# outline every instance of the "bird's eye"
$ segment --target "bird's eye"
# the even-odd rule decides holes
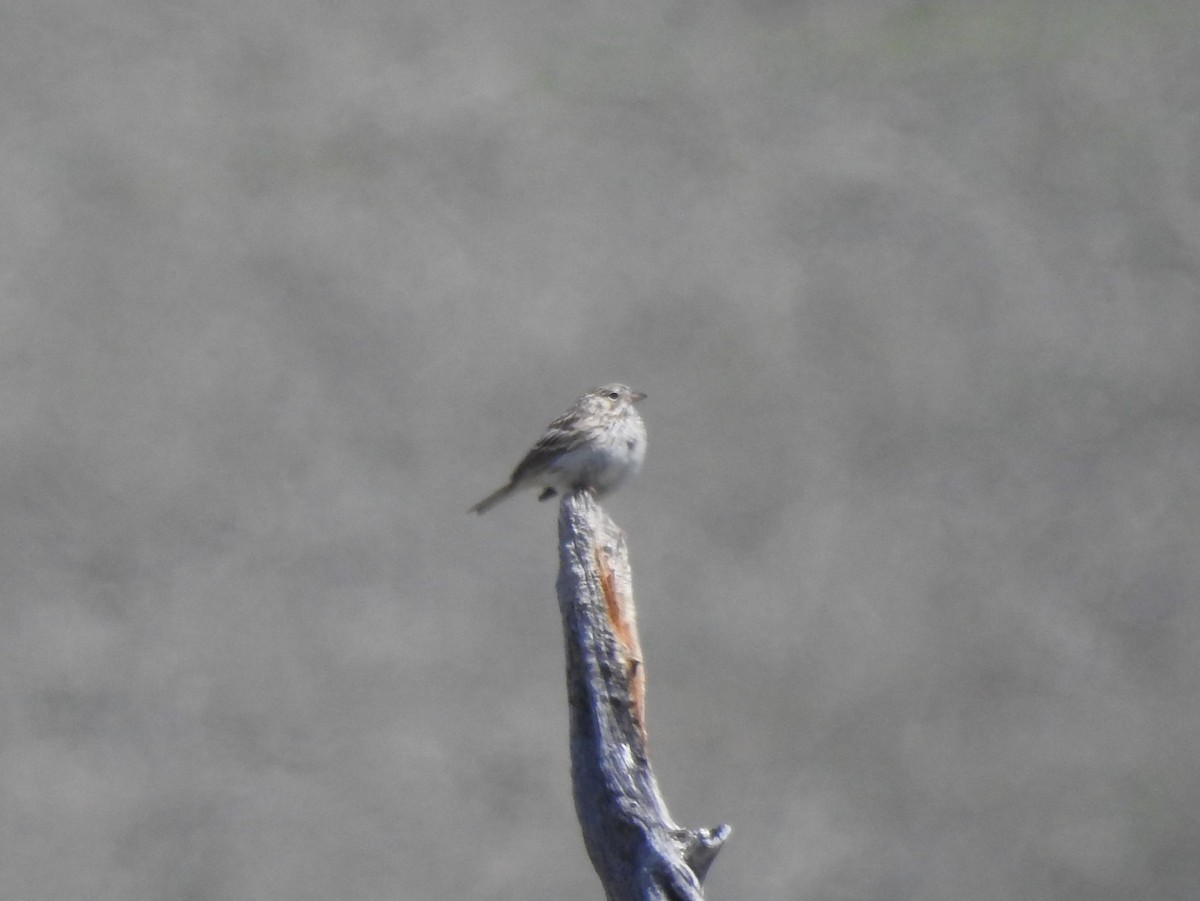
[[[608,393],[608,397],[613,400],[619,399],[619,392],[613,391]]]

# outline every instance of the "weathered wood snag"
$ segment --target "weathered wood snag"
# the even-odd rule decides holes
[[[565,638],[573,788],[575,804],[587,851],[610,901],[702,901],[701,881],[731,830],[726,824],[713,828],[681,828],[672,821],[656,783],[647,757],[645,723],[645,675],[637,633],[630,566],[624,535],[589,494],[583,493],[564,498],[560,507],[559,528],[560,562],[557,591]]]

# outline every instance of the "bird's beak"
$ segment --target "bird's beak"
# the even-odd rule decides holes
[[[647,394],[637,391],[633,391],[631,394],[631,399],[634,404],[646,398]]]

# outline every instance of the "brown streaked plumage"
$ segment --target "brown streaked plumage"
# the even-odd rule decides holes
[[[469,512],[482,514],[515,491],[527,487],[542,487],[538,500],[545,500],[560,493],[589,490],[600,496],[613,490],[640,469],[645,454],[646,442],[645,426],[634,405],[646,396],[622,384],[614,383],[597,388],[580,397],[569,410],[551,423],[543,435],[515,468],[508,483],[472,507]]]

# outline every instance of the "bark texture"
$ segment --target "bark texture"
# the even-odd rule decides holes
[[[574,802],[588,853],[610,901],[647,901],[653,899],[702,900],[701,881],[731,830],[726,824],[713,828],[682,828],[672,821],[654,778],[647,755],[645,723],[645,672],[638,640],[628,550],[623,533],[588,494],[565,497],[560,507],[559,530],[560,560],[557,591],[565,638]]]

